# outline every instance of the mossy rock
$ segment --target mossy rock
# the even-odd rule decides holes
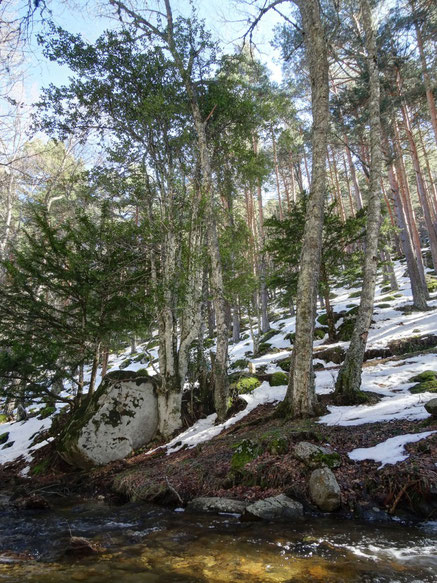
[[[271,386],[278,386],[287,385],[288,383],[288,375],[284,372],[276,372],[271,375],[270,380],[269,382]]]
[[[249,361],[248,359],[239,359],[237,360],[229,366],[232,370],[237,369],[243,369],[248,367]]]
[[[9,432],[5,432],[5,433],[0,434],[0,445],[2,445],[6,443],[8,441],[9,437]]]
[[[395,301],[396,299],[397,298],[393,295],[384,295],[384,297],[379,298],[385,302]]]
[[[272,352],[272,346],[270,343],[264,342],[262,343],[260,343],[257,351],[255,355],[257,357],[263,356],[271,352]]]
[[[9,448],[13,446],[15,442],[13,440],[12,442],[8,442],[3,445],[1,449],[4,450]]]
[[[273,337],[278,334],[278,330],[272,329],[271,329],[263,335],[261,339],[261,344],[266,343]]]
[[[314,338],[322,340],[328,332],[328,328],[326,328],[318,327],[314,329]]]
[[[430,370],[426,370],[428,371],[423,371],[423,372],[410,378],[408,382],[422,383],[422,382],[435,380],[437,376],[437,372]]]
[[[245,333],[240,336],[240,341],[244,341],[249,339],[250,337],[250,335],[246,333]]]
[[[391,291],[392,291],[391,287],[392,286],[388,285],[381,288],[381,293],[387,293]]]
[[[237,382],[233,383],[230,388],[237,392],[239,394],[246,394],[250,393],[255,389],[261,385],[261,381],[255,377],[252,376],[240,378]]]
[[[247,463],[251,462],[255,459],[262,453],[262,449],[260,445],[256,442],[250,439],[245,439],[239,443],[234,445],[232,448],[234,452],[231,459],[231,466],[232,470],[237,471],[241,471]]]
[[[47,418],[53,414],[54,412],[55,414],[56,408],[53,406],[47,406],[45,407],[39,411],[38,419],[42,420]]]
[[[8,421],[8,416],[5,414],[0,414],[0,424],[7,423]]]
[[[339,341],[350,341],[351,339],[355,324],[355,319],[351,318],[348,318],[350,319],[346,319],[339,327],[338,330],[337,337]]]
[[[147,346],[147,349],[150,350],[159,346],[159,341],[158,339],[154,339],[150,341],[149,341],[146,346]]]
[[[437,379],[435,378],[432,380],[430,380],[422,382],[417,384],[408,390],[413,394],[417,394],[427,392],[433,393],[437,393]]]
[[[124,369],[128,367],[128,366],[134,361],[130,358],[123,360],[122,362],[119,366],[120,369]]]
[[[428,291],[431,293],[437,292],[437,278],[436,278],[428,276],[426,278],[427,288],[428,286]]]
[[[133,360],[133,362],[139,363],[138,362],[145,364],[148,360],[147,356],[143,353],[139,353]]]
[[[267,442],[266,450],[272,455],[283,455],[289,452],[289,443],[287,438],[283,436],[275,436]]]
[[[392,304],[384,303],[380,303],[382,304],[378,304],[374,307],[381,309],[385,309],[393,307],[390,305]]]
[[[291,362],[291,358],[287,358],[277,362],[277,365],[285,372],[289,372],[290,370]]]
[[[331,469],[338,468],[341,464],[341,456],[336,452],[329,453],[325,453],[319,452],[321,453],[317,453],[312,457],[313,461],[321,466],[326,466]]]
[[[361,297],[361,290],[360,291],[352,292],[350,295],[349,293],[349,298],[357,298]]]

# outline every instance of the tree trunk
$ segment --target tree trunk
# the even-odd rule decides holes
[[[312,416],[316,414],[316,401],[312,360],[312,352],[315,316],[317,300],[322,238],[324,201],[326,186],[327,141],[329,124],[329,92],[327,50],[324,27],[321,20],[319,0],[296,0],[302,16],[306,53],[310,74],[313,124],[312,133],[312,165],[311,186],[308,199],[298,282],[296,330],[288,390],[284,401],[277,413],[299,417]]]
[[[369,197],[368,204],[364,270],[362,291],[360,304],[349,348],[337,379],[335,391],[337,401],[344,404],[352,404],[364,400],[360,392],[362,366],[373,310],[377,271],[378,255],[378,243],[381,220],[381,199],[380,190],[382,162],[380,110],[380,88],[375,34],[369,0],[361,0],[361,6],[367,54],[367,61],[369,73],[370,96],[369,105],[371,157],[370,172]]]

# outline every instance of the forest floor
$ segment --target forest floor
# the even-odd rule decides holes
[[[437,299],[431,299],[429,312],[411,311],[411,293],[402,264],[397,264],[397,275],[400,286],[399,292],[390,292],[378,286],[375,311],[368,343],[368,354],[363,368],[362,389],[371,396],[370,402],[360,406],[340,407],[331,404],[331,396],[342,353],[348,347],[347,339],[329,345],[320,323],[322,337],[315,341],[316,391],[327,412],[319,418],[294,422],[274,418],[275,405],[285,396],[286,385],[271,386],[272,375],[287,369],[287,361],[291,353],[290,336],[294,331],[295,319],[279,309],[274,312],[271,332],[263,341],[262,354],[253,357],[251,337],[245,331],[241,341],[230,348],[232,380],[247,377],[249,361],[256,369],[262,384],[250,392],[240,395],[240,407],[223,423],[217,424],[215,414],[204,416],[168,443],[155,443],[152,450],[140,450],[129,458],[89,472],[73,470],[59,459],[48,433],[52,418],[40,419],[36,416],[24,422],[7,423],[0,426],[0,437],[7,433],[6,448],[0,451],[0,478],[5,488],[15,488],[16,495],[37,496],[56,491],[60,496],[80,493],[86,496],[119,497],[179,506],[198,496],[219,496],[249,500],[255,500],[282,493],[302,502],[308,512],[317,512],[308,495],[308,481],[311,470],[294,456],[294,448],[300,440],[330,446],[340,457],[340,466],[333,469],[341,490],[342,514],[364,517],[397,515],[435,520],[437,512],[437,423],[426,411],[423,404],[436,396],[431,370],[437,374]],[[142,347],[132,356],[128,350],[111,358],[112,369],[136,370],[146,367],[153,375],[157,343],[153,341]],[[344,336],[358,300],[358,288],[336,290],[332,303],[337,316],[337,330]],[[424,373],[430,382],[419,390],[413,377]],[[42,431],[40,440],[35,446],[34,435]],[[243,450],[245,457],[242,464],[237,454]],[[319,310],[318,316],[323,324],[324,310]]]

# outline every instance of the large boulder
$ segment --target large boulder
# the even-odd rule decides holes
[[[248,502],[233,499],[218,497],[200,497],[194,499],[188,503],[187,508],[189,511],[211,513],[221,513],[242,514],[247,506]]]
[[[321,510],[325,512],[331,512],[337,510],[340,506],[341,502],[340,493],[341,495],[340,488],[333,472],[329,468],[325,467],[314,470],[311,474],[309,482],[309,489],[310,497],[314,504]]]
[[[74,413],[71,420],[63,432],[58,443],[58,452],[66,462],[76,467],[86,469],[96,465],[103,465],[126,457],[134,450],[146,444],[155,436],[158,426],[158,412],[157,383],[154,378],[130,371],[115,371],[106,375],[97,391]]]
[[[244,518],[247,520],[253,519],[274,520],[291,520],[303,517],[303,506],[298,502],[290,498],[283,494],[261,500],[260,500],[246,507]]]

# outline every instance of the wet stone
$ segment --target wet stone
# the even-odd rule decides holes
[[[188,503],[187,510],[194,512],[217,513],[221,513],[242,514],[247,506],[247,502],[227,498],[215,497],[200,497],[194,499]]]
[[[291,520],[303,517],[303,506],[298,502],[290,498],[283,494],[261,500],[260,500],[248,506],[245,511],[244,518],[247,520],[253,519],[274,520]]]

